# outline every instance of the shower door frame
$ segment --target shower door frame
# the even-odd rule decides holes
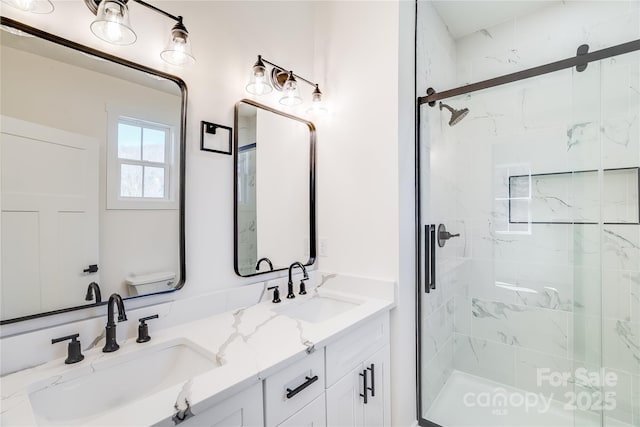
[[[421,151],[420,130],[421,106],[425,104],[434,107],[437,101],[530,78],[574,67],[580,72],[584,71],[590,63],[632,52],[640,51],[640,39],[635,40],[592,52],[585,52],[584,47],[588,50],[588,45],[581,45],[577,50],[576,56],[517,72],[439,92],[429,88],[426,96],[418,97],[415,106],[415,242],[416,283],[415,290],[416,304],[415,308],[416,316],[416,408],[418,424],[422,427],[443,427],[422,417],[422,370],[421,363],[422,331],[422,305],[421,301],[422,291],[422,264],[424,260],[425,271],[430,262],[422,252],[422,220],[421,204],[422,200],[421,191]],[[416,0],[415,21],[414,54],[415,61],[414,80],[414,86],[417,91],[417,37],[418,3]],[[429,284],[425,282],[425,293],[429,293]]]

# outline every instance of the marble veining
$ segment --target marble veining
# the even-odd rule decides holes
[[[520,306],[498,302],[484,302],[474,298],[472,301],[473,316],[478,318],[491,317],[496,319],[500,318],[509,319],[508,311],[519,312],[525,310]]]
[[[630,352],[632,357],[638,364],[640,367],[640,343],[638,340],[640,337],[636,336],[636,335],[632,329],[632,322],[626,322],[618,320],[616,323],[615,331],[621,341]]]
[[[100,342],[100,341],[104,339],[106,334],[106,330],[103,330],[97,337],[93,339],[89,345],[83,350],[86,351],[96,347]]]
[[[513,64],[515,65],[520,63],[521,58],[518,52],[518,49],[512,48],[507,50],[507,55],[503,58],[495,56],[486,56],[483,58],[493,60],[499,63],[504,64]],[[490,34],[488,36],[492,38]]]
[[[619,264],[619,266],[623,268],[629,264],[633,265],[638,263],[640,256],[638,252],[640,250],[640,246],[626,237],[610,229],[605,228],[603,229],[604,237],[604,251],[612,253]]]
[[[601,127],[600,130],[605,138],[612,143],[628,148],[632,140],[632,130],[638,118],[637,115],[630,119],[624,119],[617,122],[613,121],[605,121]]]
[[[189,401],[191,400],[191,396],[192,392],[191,391],[193,379],[188,379],[182,386],[173,406],[174,409],[179,412],[183,412],[187,410],[190,406]]]
[[[472,299],[472,332],[474,337],[493,340],[506,345],[521,347],[566,357],[568,346],[568,312],[557,310],[543,309],[491,301],[484,301],[477,299]]]
[[[68,420],[71,424],[88,423],[99,425],[115,425],[124,420],[133,425],[149,425],[169,422],[174,416],[181,420],[191,412],[198,413],[287,366],[291,360],[298,359],[328,343],[332,338],[367,319],[387,311],[393,306],[394,283],[344,276],[332,283],[336,275],[326,274],[320,282],[324,286],[316,292],[313,276],[309,284],[310,295],[297,297],[294,301],[283,301],[282,305],[297,304],[318,296],[361,301],[353,309],[322,322],[311,324],[273,311],[273,304],[269,301],[181,324],[165,329],[155,329],[152,344],[137,344],[133,338],[119,340],[121,347],[117,353],[101,353],[98,342],[102,339],[99,335],[85,353],[85,360],[76,365],[65,365],[63,358],[1,377],[2,405],[0,423],[4,425],[36,425],[42,415],[33,413],[30,394],[97,372],[98,362],[110,365],[131,361],[138,351],[153,351],[152,347],[178,339],[186,339],[212,354],[218,366],[185,380],[111,408],[106,407],[88,418],[79,418]],[[139,408],[154,408],[140,412]]]
[[[315,292],[317,293],[319,289],[323,286],[330,280],[338,276],[339,275],[334,273],[332,274],[322,274],[320,278],[320,281],[315,288]]]
[[[519,303],[527,306],[531,306],[550,309],[555,309],[567,311],[571,311],[573,304],[571,298],[562,299],[560,292],[556,288],[549,286],[544,286],[543,290],[540,291],[534,290],[534,293],[518,291],[515,292]]]
[[[491,39],[493,39],[493,37],[491,33],[488,30],[484,29],[480,29],[479,32],[483,35]]]
[[[592,129],[595,124],[592,122],[584,122],[582,123],[578,123],[573,125],[568,128],[566,133],[567,137],[567,151],[569,151],[575,146],[585,141],[588,135],[588,132]]]

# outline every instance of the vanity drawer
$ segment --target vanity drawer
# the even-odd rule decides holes
[[[327,388],[331,386],[341,378],[352,370],[376,351],[381,348],[389,342],[389,317],[387,312],[384,315],[377,317],[355,330],[349,333],[326,347],[326,384]]]
[[[271,426],[277,425],[301,409],[317,397],[324,391],[325,385],[324,359],[322,351],[316,351],[264,380],[264,386],[266,425]]]

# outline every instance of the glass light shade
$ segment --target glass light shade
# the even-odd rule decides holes
[[[302,104],[302,99],[299,95],[298,85],[296,80],[291,70],[287,79],[283,86],[283,97],[279,100],[280,104],[287,106],[294,106]]]
[[[181,66],[186,65],[190,65],[196,62],[195,58],[192,53],[191,45],[188,33],[182,24],[180,23],[175,25],[171,32],[171,37],[167,46],[160,54],[161,58],[166,62],[172,65]]]
[[[48,0],[2,0],[2,3],[21,10],[28,12],[42,14],[47,14],[53,12],[55,6]]]
[[[322,94],[318,87],[317,83],[314,90],[312,94],[312,103],[310,107],[307,111],[308,114],[322,115],[327,113],[327,110],[322,100]]]
[[[90,27],[92,32],[99,38],[112,44],[119,45],[128,45],[133,44],[138,37],[130,26],[128,6],[120,0],[102,0],[99,5],[95,20],[92,23]]]
[[[257,95],[264,95],[270,93],[273,89],[268,80],[268,77],[266,72],[266,68],[259,54],[258,60],[254,65],[252,69],[249,83],[245,87],[246,91],[252,94]]]

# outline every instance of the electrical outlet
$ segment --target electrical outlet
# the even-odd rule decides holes
[[[321,238],[319,239],[318,250],[318,255],[322,257],[327,257],[328,255],[328,239],[326,238]]]

